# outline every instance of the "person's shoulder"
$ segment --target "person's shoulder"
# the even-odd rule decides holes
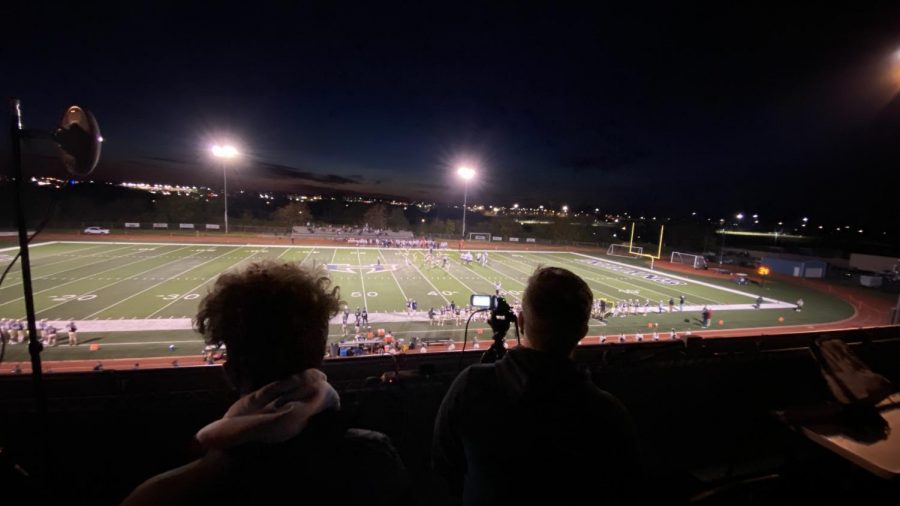
[[[588,381],[586,384],[586,390],[593,409],[604,416],[611,416],[617,418],[629,418],[627,410],[620,400],[610,393],[602,389],[593,383]]]

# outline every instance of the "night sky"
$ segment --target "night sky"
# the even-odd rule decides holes
[[[199,182],[211,171],[206,150],[215,138],[233,138],[247,155],[242,164],[275,167],[280,177],[292,172],[339,190],[366,191],[443,201],[457,201],[463,192],[452,168],[463,162],[475,166],[481,175],[469,194],[474,201],[497,204],[538,203],[675,214],[757,212],[765,218],[794,219],[802,215],[850,224],[897,221],[890,179],[900,165],[900,58],[900,5],[827,7],[824,2],[803,6],[665,3],[582,7],[414,2],[384,6],[380,2],[304,4],[298,7],[267,7],[264,1],[184,7],[181,2],[123,3],[81,12],[84,2],[13,2],[2,34],[0,88],[5,96],[21,97],[30,126],[50,126],[70,101],[94,110],[106,139],[100,171],[130,180],[134,168],[170,163],[196,170]]]

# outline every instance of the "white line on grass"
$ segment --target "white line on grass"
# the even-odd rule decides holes
[[[298,263],[301,265],[305,263],[309,258],[314,250],[314,249],[315,248],[309,250],[309,251],[303,259]]]
[[[144,318],[148,319],[156,315],[177,302],[184,300],[183,297],[198,290],[208,283],[218,278],[224,272],[250,259],[259,254],[258,252],[256,253],[252,253],[248,256],[231,265],[222,271],[205,280],[197,286],[190,289],[181,297],[172,301]],[[238,250],[242,247],[239,247],[231,251],[233,252]],[[278,258],[284,254],[283,252]]]
[[[135,279],[139,276],[145,273],[191,257],[196,255],[198,253],[195,253],[186,257],[180,257],[176,259],[157,266],[152,267],[126,278],[110,283],[99,288],[93,289],[86,292],[82,295],[94,294],[109,287],[116,285],[128,280]],[[43,313],[67,303],[77,300],[78,299],[71,299],[36,311],[37,314]],[[185,247],[177,249],[149,258],[150,259],[156,258],[185,249]],[[133,262],[125,265],[130,265],[138,262]],[[88,316],[83,319],[89,318]]]
[[[46,242],[42,242],[34,244],[29,244],[29,249],[32,249],[36,247],[50,245],[58,243],[58,241],[50,241]],[[13,247],[8,247],[0,249],[0,252],[15,250],[21,249],[17,246],[11,246]],[[92,243],[95,244],[97,243]]]
[[[356,252],[358,257],[359,272],[362,285],[362,291],[364,302],[364,307],[368,313],[366,290],[362,270],[361,256],[360,255],[359,248],[356,248]]]
[[[72,257],[73,254],[78,253],[82,253],[85,251],[104,246],[101,244],[94,244],[96,245],[78,249],[73,251],[65,250],[59,253],[51,254],[44,257],[36,258],[32,258],[32,270],[36,270],[40,268],[44,268],[61,263],[73,261],[79,259],[76,257]],[[43,263],[44,260],[58,257],[61,256],[67,256],[64,259],[47,263]]]
[[[89,279],[103,273],[126,267],[134,264],[153,259],[184,249],[189,246],[184,246],[161,254],[141,259],[95,273],[64,283],[42,290],[37,291],[32,294],[35,295],[42,293],[75,283],[82,280]],[[6,302],[0,303],[0,307],[23,299],[25,297],[19,297],[17,298]],[[126,258],[128,255],[117,257],[118,258]]]
[[[32,281],[51,279],[58,274],[91,266],[109,261],[109,257],[104,259],[94,262],[69,268],[32,278]],[[88,255],[81,258],[89,258],[97,255],[101,253],[107,253],[129,248],[127,245],[123,247],[104,251]],[[17,286],[22,284],[24,282],[20,281],[19,282],[3,285],[3,289]],[[54,262],[53,264],[80,259],[71,258],[58,262]],[[115,258],[123,258],[128,257],[128,255],[123,255]],[[45,267],[45,266],[38,266],[34,268]]]
[[[686,278],[666,272],[663,276],[690,283],[736,294],[756,299],[757,295],[752,294],[738,290],[719,286],[701,281]],[[575,252],[570,252],[573,254],[596,260],[600,260],[618,265],[656,274],[656,271],[644,268],[605,259],[601,259],[593,256]],[[765,301],[775,303],[788,304],[779,300],[768,298],[764,298]]]
[[[399,282],[396,277],[393,270],[391,270],[390,273],[402,295],[404,299],[404,302],[408,303],[410,299],[408,298]],[[379,257],[383,259],[386,265],[387,263],[386,257],[383,254],[381,249],[378,249]]]
[[[615,277],[606,275],[607,277],[634,287],[638,289],[657,294],[663,298],[664,302],[670,298],[674,298],[674,294],[664,292],[653,289],[652,281],[637,279],[635,280],[641,280],[641,284],[637,284],[629,280],[628,276]],[[583,265],[570,259],[561,258],[557,255],[554,257],[561,261],[571,264],[573,269],[576,269],[596,275],[604,276],[605,274],[588,268],[588,264]],[[705,300],[714,304],[723,304],[723,302],[680,288],[676,291],[680,291],[701,300]],[[588,279],[598,282],[603,283],[603,281],[585,276]],[[663,274],[662,277],[669,277],[668,274]],[[603,269],[602,265],[598,266],[593,266]],[[657,275],[658,273],[650,271]],[[673,291],[676,288],[672,287]],[[649,298],[644,296],[645,299]]]
[[[442,291],[438,289],[430,279],[426,277],[414,262],[410,262],[410,264],[428,284],[432,287],[439,296],[444,299],[445,303],[449,304],[450,302],[447,297],[443,295]]]
[[[599,290],[589,285],[589,288],[594,292],[610,298],[611,299],[616,301],[617,297],[601,290]],[[497,258],[499,263],[524,274],[530,276],[527,272],[517,268],[505,262],[499,261],[500,255],[494,257]],[[531,265],[527,264],[519,260],[514,260],[516,261],[532,267],[536,267],[536,265]],[[609,287],[609,285],[605,283],[594,280],[591,281],[599,282],[601,285]]]
[[[469,271],[482,279],[487,282],[492,286],[494,286],[495,282],[490,280],[486,278],[476,271],[470,267]],[[520,297],[506,291],[504,291],[514,298],[519,301],[521,301]],[[526,285],[524,283],[514,278],[507,276],[510,280],[511,279],[524,286]]]
[[[135,297],[169,281],[168,278],[160,282],[152,285],[125,298],[118,301],[113,304],[95,312],[85,317],[85,318],[90,318]],[[174,276],[175,277],[179,276],[216,260],[232,253],[240,248],[239,247],[226,252],[218,256],[191,267]],[[193,255],[184,258],[189,258]]]

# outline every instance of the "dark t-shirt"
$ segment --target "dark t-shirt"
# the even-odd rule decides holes
[[[446,477],[453,491],[461,492],[465,505],[490,504],[582,504],[595,501],[604,504],[634,503],[634,481],[640,475],[635,428],[625,408],[612,396],[596,387],[587,376],[580,373],[572,361],[520,346],[512,350],[496,364],[471,366],[459,375],[444,398],[436,421],[433,445],[433,459],[436,470]]]

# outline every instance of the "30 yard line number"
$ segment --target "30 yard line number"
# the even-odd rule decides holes
[[[174,294],[156,295],[160,298],[165,301],[172,301],[180,299],[185,300],[194,300],[199,298],[200,294],[193,293],[189,294],[183,295],[180,294]]]

